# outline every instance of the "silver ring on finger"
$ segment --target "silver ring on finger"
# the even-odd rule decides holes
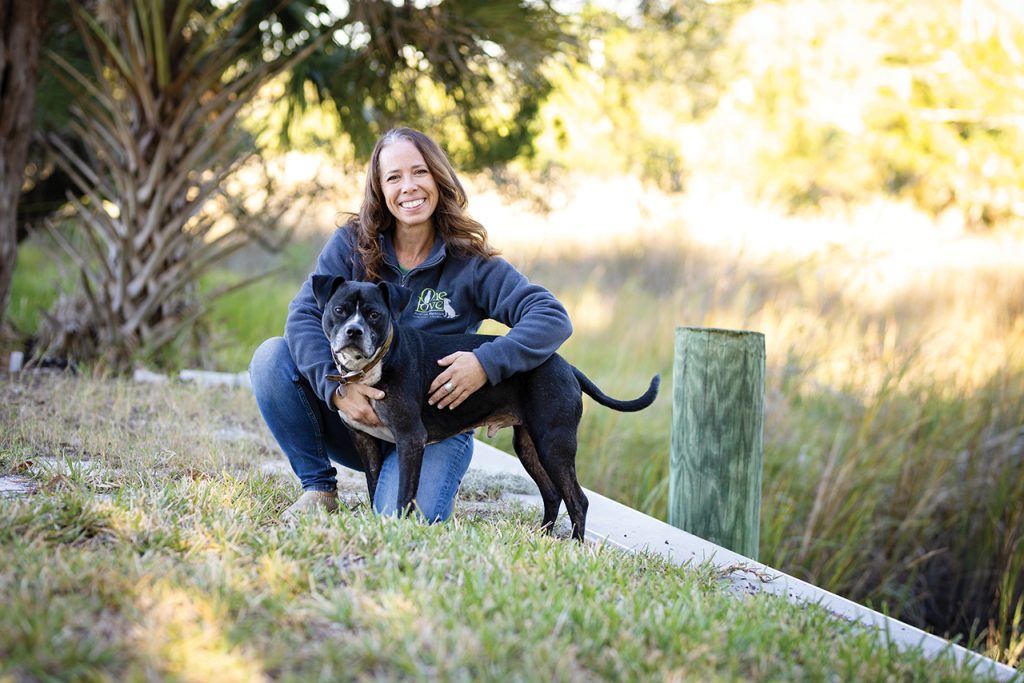
[[[447,382],[447,383],[443,385],[444,390],[445,388],[446,393],[451,393],[454,389],[454,384],[450,381]]]

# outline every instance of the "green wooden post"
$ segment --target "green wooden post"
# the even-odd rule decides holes
[[[693,328],[677,328],[673,378],[673,408],[669,492],[669,523],[752,559],[758,559],[758,549],[763,443],[765,351],[763,334],[754,332]]]

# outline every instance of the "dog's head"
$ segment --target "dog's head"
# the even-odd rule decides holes
[[[322,325],[330,344],[335,363],[341,371],[352,372],[360,370],[371,360],[387,339],[393,318],[405,308],[411,297],[411,291],[387,282],[376,284],[346,280],[342,277],[314,275],[312,279],[313,294],[318,304],[323,310]]]

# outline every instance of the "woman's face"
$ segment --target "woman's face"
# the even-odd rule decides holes
[[[416,146],[409,140],[401,138],[382,148],[379,155],[380,181],[386,204],[390,212],[395,217],[398,229],[421,227],[425,225],[432,229],[432,216],[437,206],[439,193],[433,177],[422,155]]]

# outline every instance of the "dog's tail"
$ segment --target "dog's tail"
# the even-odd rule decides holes
[[[573,366],[573,372],[583,391],[601,405],[623,412],[634,412],[645,408],[652,404],[657,395],[660,383],[660,375],[654,375],[647,390],[642,396],[632,400],[617,400],[606,395],[587,377],[577,368]]]

